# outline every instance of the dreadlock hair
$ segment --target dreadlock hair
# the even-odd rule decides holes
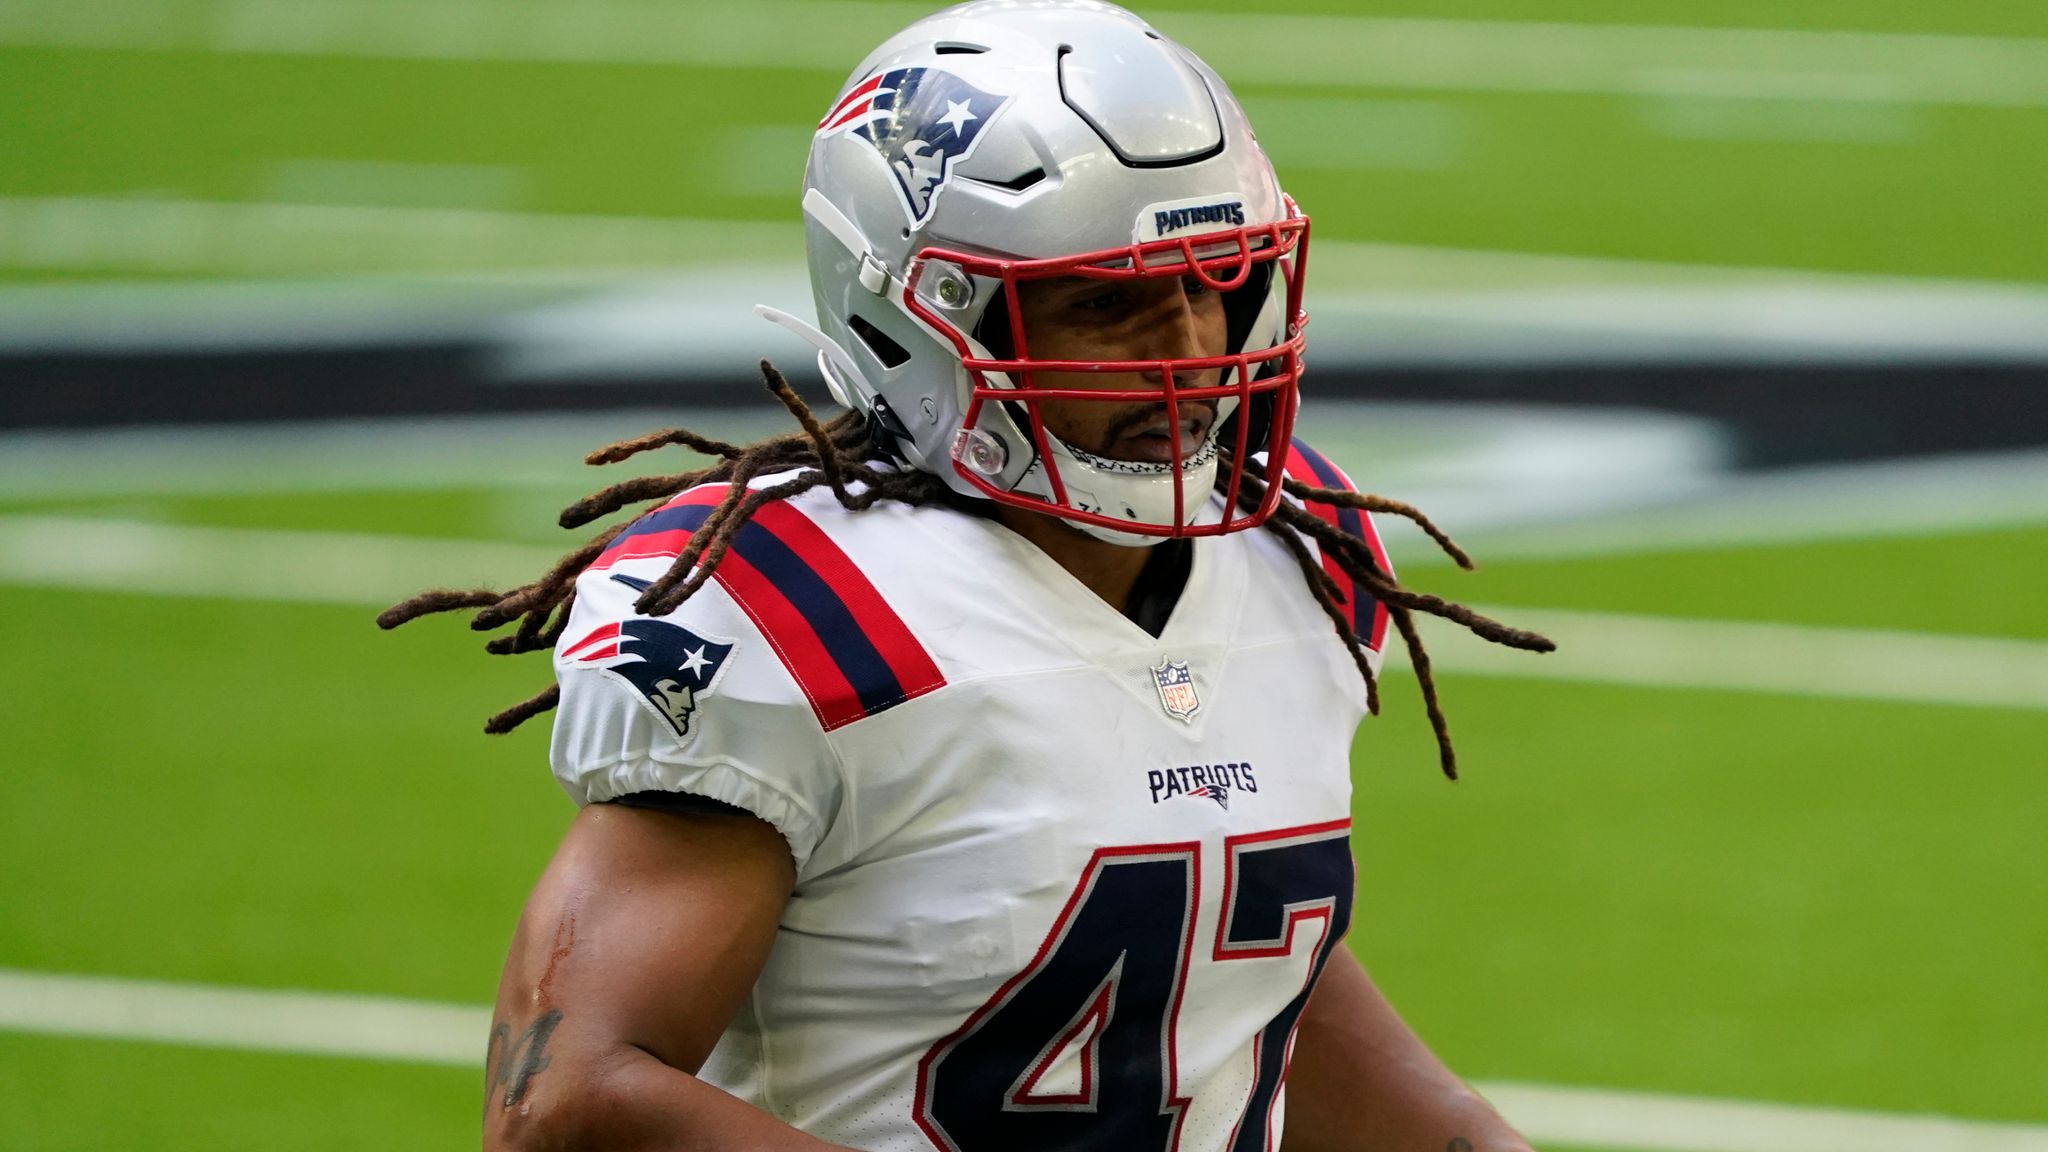
[[[564,529],[579,528],[635,504],[650,501],[650,510],[685,490],[709,483],[726,483],[730,488],[663,575],[639,594],[634,610],[654,617],[671,613],[710,580],[738,531],[759,507],[825,485],[849,512],[887,500],[921,507],[948,499],[950,488],[933,473],[892,467],[896,460],[864,415],[849,412],[822,423],[769,361],[759,362],[766,387],[797,420],[799,431],[750,445],[732,445],[678,427],[615,443],[587,455],[586,464],[607,465],[675,444],[718,460],[706,469],[632,479],[610,486],[563,509],[559,522]],[[1430,663],[1413,618],[1419,612],[1456,622],[1485,640],[1528,651],[1549,652],[1555,644],[1536,633],[1505,626],[1462,605],[1405,588],[1381,567],[1365,540],[1342,531],[1298,505],[1282,500],[1265,524],[1295,559],[1314,598],[1345,645],[1366,685],[1369,710],[1379,713],[1379,694],[1366,643],[1347,621],[1340,588],[1309,551],[1307,539],[1383,606],[1404,641],[1437,743],[1444,776],[1457,779],[1455,754]],[[605,529],[532,582],[503,592],[486,588],[429,590],[392,606],[376,619],[387,630],[424,615],[474,608],[472,630],[497,631],[517,620],[516,629],[485,644],[490,654],[511,655],[552,648],[565,630],[574,601],[576,577],[630,526],[631,520]],[[1396,515],[1414,523],[1463,569],[1475,567],[1468,555],[1422,513],[1406,503],[1338,488],[1315,487],[1282,476],[1283,491],[1301,500]],[[553,685],[486,720],[485,732],[499,735],[556,706],[560,687]],[[1252,460],[1237,499],[1247,508],[1256,508],[1272,478]],[[757,476],[800,469],[794,477],[759,490],[748,486]]]

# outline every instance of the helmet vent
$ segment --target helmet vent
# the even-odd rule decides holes
[[[1139,29],[1118,23],[1080,47],[1063,45],[1055,60],[1060,91],[1065,104],[1094,130],[1121,163],[1133,168],[1168,167],[1194,163],[1222,153],[1225,133],[1212,93],[1205,78],[1168,41],[1148,39]]]
[[[1007,180],[979,180],[975,182],[1003,189],[1012,192],[1023,192],[1046,179],[1048,173],[1040,166]]]
[[[894,369],[909,361],[910,353],[901,345],[864,318],[856,314],[849,317],[848,325],[885,369]]]
[[[942,42],[935,45],[934,52],[939,55],[962,54],[980,54],[985,53],[990,50],[983,45],[960,42]]]

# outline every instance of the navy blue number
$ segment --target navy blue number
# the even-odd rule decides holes
[[[1173,1027],[1190,952],[1197,844],[1102,850],[1093,859],[1035,960],[954,1034],[933,1047],[920,1064],[917,1121],[937,1146],[955,1152],[1140,1152],[1171,1147],[1186,1102],[1175,1097]],[[1078,1084],[1064,1074],[1056,1084],[1044,1077],[1063,1053],[1080,1052]]]
[[[1192,917],[1198,898],[1197,844],[1104,849],[1094,856],[1034,961],[956,1031],[933,1047],[920,1063],[916,1112],[919,1125],[936,1146],[946,1152],[1149,1152],[1173,1148],[1186,1101],[1177,1095],[1174,1028],[1188,967]],[[1212,957],[1217,962],[1296,955],[1298,926],[1317,933],[1301,989],[1255,1038],[1252,1092],[1231,1139],[1230,1152],[1268,1152],[1273,1108],[1285,1076],[1293,1032],[1315,982],[1350,921],[1353,881],[1347,820],[1227,839],[1224,905]],[[1057,1065],[1063,1073],[1056,1084],[1048,1073]],[[1066,1068],[1078,1053],[1078,1075]]]
[[[1292,955],[1297,927],[1320,920],[1320,934],[1302,989],[1262,1031],[1255,1044],[1256,1073],[1251,1095],[1233,1136],[1230,1152],[1266,1152],[1274,1143],[1270,1125],[1273,1107],[1286,1073],[1293,1032],[1317,978],[1350,922],[1354,876],[1346,822],[1230,838],[1226,843],[1225,908],[1212,958],[1221,961]]]

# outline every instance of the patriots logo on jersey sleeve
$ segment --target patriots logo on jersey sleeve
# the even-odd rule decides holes
[[[820,121],[819,134],[849,131],[870,143],[890,168],[913,228],[929,220],[937,197],[956,164],[969,156],[989,122],[1008,105],[1009,98],[983,91],[959,77],[935,68],[912,67],[896,69],[870,78],[854,88]]]
[[[564,657],[585,664],[604,664],[603,670],[633,687],[657,709],[682,739],[691,735],[699,697],[710,690],[735,646],[733,642],[705,638],[681,626],[658,620],[635,619],[604,625],[563,650]]]

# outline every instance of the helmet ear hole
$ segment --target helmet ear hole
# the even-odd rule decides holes
[[[1237,407],[1221,425],[1218,432],[1219,444],[1234,445],[1239,422],[1246,425],[1245,441],[1248,452],[1254,454],[1264,450],[1272,431],[1274,400],[1270,393],[1261,392],[1253,395]],[[1269,362],[1258,365],[1252,376],[1254,381],[1266,379],[1279,370],[1276,364]]]
[[[1253,265],[1243,284],[1222,294],[1226,317],[1227,348],[1231,355],[1243,351],[1266,304],[1275,265],[1268,261]]]
[[[848,325],[867,349],[885,369],[894,369],[909,361],[911,354],[903,346],[860,315],[854,314],[849,316]]]
[[[988,301],[970,336],[989,352],[990,358],[998,360],[1012,360],[1015,354],[1009,322],[1009,304],[1006,290],[999,282],[989,296]]]

